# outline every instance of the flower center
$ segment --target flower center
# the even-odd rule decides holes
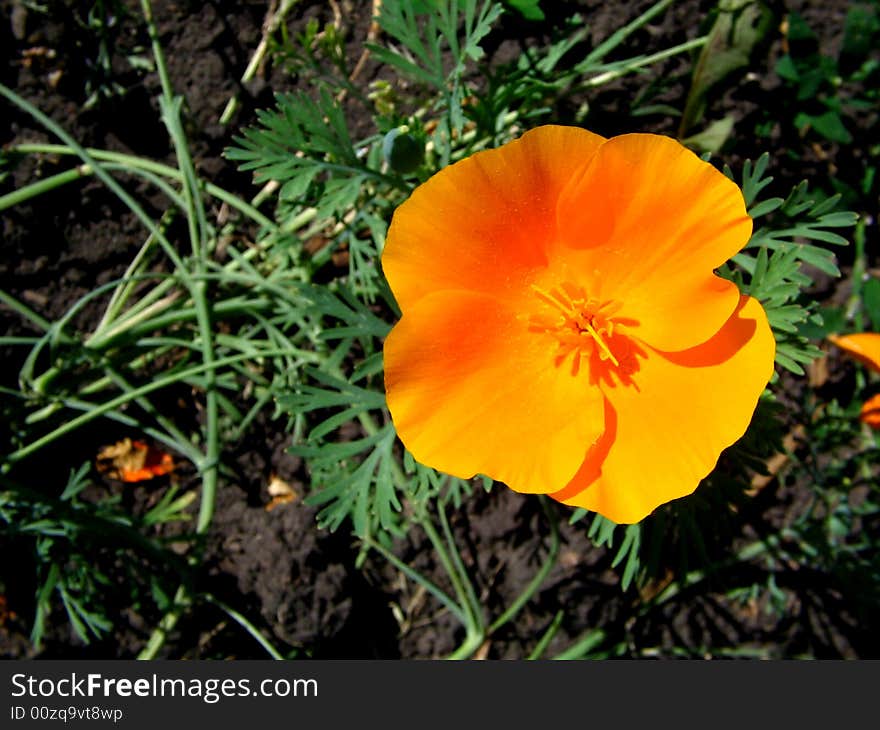
[[[531,286],[533,292],[545,306],[543,310],[529,316],[529,331],[551,334],[558,344],[555,363],[559,367],[570,355],[572,359],[572,375],[578,375],[583,358],[589,363],[592,380],[608,379],[612,370],[622,381],[638,369],[633,347],[628,337],[624,336],[620,330],[636,323],[614,317],[621,308],[621,304],[613,301],[603,301],[588,297],[583,288],[569,282],[565,282],[547,291],[536,285]]]

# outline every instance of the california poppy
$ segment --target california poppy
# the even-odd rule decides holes
[[[497,149],[477,153],[438,172],[395,211],[382,257],[383,269],[403,314],[384,343],[386,400],[400,439],[418,461],[464,479],[481,472],[523,493],[545,493],[562,502],[596,511],[618,523],[639,521],[659,505],[692,492],[715,465],[721,451],[742,436],[773,369],[775,343],[761,304],[712,272],[746,245],[753,227],[738,187],[675,140],[658,135],[632,134],[606,139],[580,128],[545,125]]]
[[[847,335],[830,335],[828,339],[871,370],[880,374],[880,334],[874,333],[855,333]],[[863,405],[860,414],[860,420],[876,429],[880,429],[880,393],[869,398]]]

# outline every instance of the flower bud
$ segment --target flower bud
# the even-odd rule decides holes
[[[388,132],[383,141],[383,155],[390,168],[396,172],[403,174],[414,172],[422,163],[424,159],[424,146],[409,133],[406,127],[398,127]]]

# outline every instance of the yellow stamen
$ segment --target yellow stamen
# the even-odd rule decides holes
[[[609,359],[615,367],[619,367],[619,363],[602,337],[592,325],[592,315],[582,311],[584,300],[582,293],[569,284],[563,286],[561,291],[556,289],[551,292],[546,291],[532,283],[531,287],[541,300],[561,313],[566,321],[570,322],[582,333],[588,333],[599,347],[604,355],[603,359]],[[608,322],[607,333],[611,334],[611,322]]]
[[[570,301],[564,303],[551,293],[549,293],[536,285],[532,284],[531,287],[544,302],[554,307],[564,315],[570,317],[572,314]]]
[[[611,361],[615,367],[619,367],[619,363],[607,345],[601,337],[589,323],[584,322],[583,325],[606,355]]]

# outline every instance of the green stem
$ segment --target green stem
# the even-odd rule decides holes
[[[583,89],[602,85],[642,67],[647,66],[674,56],[703,46],[706,42],[707,38],[703,36],[682,43],[659,52],[646,56],[632,59],[619,67],[604,72],[591,77],[577,87]]]
[[[127,154],[92,148],[85,148],[89,155],[96,160],[120,164],[120,168],[128,167],[152,172],[180,183],[184,182],[184,176],[179,170],[161,163]],[[214,184],[202,181],[201,185],[205,192],[244,214],[260,225],[270,230],[275,230],[277,225],[252,205]],[[11,154],[39,154],[76,155],[76,151],[66,145],[28,143],[12,146],[6,151]],[[92,174],[93,170],[90,166],[83,174]]]
[[[447,518],[442,500],[438,500],[437,509],[443,533],[447,543],[454,567],[460,577],[464,592],[465,605],[469,607],[469,612],[472,619],[475,632],[481,635],[485,635],[484,619],[482,613],[482,608],[466,569],[463,563]]]
[[[185,584],[181,584],[176,591],[171,609],[163,616],[158,625],[149,638],[146,644],[136,657],[140,660],[151,660],[156,658],[168,635],[175,627],[183,610],[192,604]]]
[[[145,328],[151,330],[155,329],[154,324],[157,320],[153,318],[173,305],[179,298],[178,292],[173,292],[160,300],[154,302],[135,311],[127,313],[125,317],[119,319],[103,329],[98,329],[83,342],[85,348],[101,349],[114,339],[130,331],[136,326],[145,324]]]
[[[577,660],[582,659],[585,654],[595,647],[601,644],[605,638],[605,632],[599,629],[594,629],[588,631],[579,639],[568,648],[559,654],[553,657],[554,660]]]
[[[4,304],[24,318],[32,322],[35,326],[46,333],[52,328],[52,324],[47,320],[35,312],[24,304],[8,294],[4,291],[0,290],[0,303]]]
[[[458,605],[462,607],[464,618],[463,622],[467,630],[468,634],[475,633],[482,635],[481,621],[478,616],[474,616],[473,609],[468,600],[468,595],[464,585],[468,577],[459,573],[449,556],[438,533],[437,533],[429,516],[425,515],[419,523],[423,528],[452,584],[458,600]]]
[[[188,213],[187,220],[193,254],[197,261],[203,263],[205,245],[208,227],[204,206],[198,191],[199,187],[190,153],[187,139],[180,120],[180,110],[183,99],[174,94],[153,14],[150,0],[141,0],[141,6],[150,39],[157,72],[162,90],[160,105],[164,122],[174,145],[179,169],[183,178],[183,192]]]
[[[116,323],[110,332],[103,334],[101,338],[87,341],[86,345],[91,348],[98,349],[103,349],[109,346],[111,340],[125,334],[132,338],[136,338],[170,325],[182,323],[196,319],[197,314],[194,306],[180,309],[143,321],[130,322],[126,319],[124,327],[120,324],[121,320]],[[254,298],[236,297],[214,305],[214,314],[218,316],[223,315],[232,315],[265,310],[273,308],[273,303],[270,299],[262,298]]]
[[[557,518],[555,513],[548,508],[546,501],[543,497],[541,501],[545,513],[550,521],[551,529],[551,546],[547,557],[539,570],[523,591],[517,598],[498,619],[489,626],[489,634],[493,633],[506,623],[513,619],[538,590],[555,564],[558,555],[560,544]]]
[[[564,615],[564,611],[560,610],[556,614],[550,625],[529,655],[527,660],[537,660],[541,658],[561,625]]]
[[[140,397],[161,389],[171,384],[233,363],[258,357],[270,357],[289,354],[284,349],[273,349],[262,352],[257,355],[250,353],[220,358],[209,364],[202,364],[179,371],[172,376],[157,379],[101,404],[96,404],[92,410],[63,424],[48,434],[6,456],[7,465],[17,462],[64,435],[97,418]]]
[[[166,254],[176,267],[183,269],[182,261],[174,248],[157,227],[156,223],[146,213],[143,209],[107,172],[100,164],[59,125],[23,98],[0,82],[0,96],[2,96],[33,118],[72,149],[94,172],[97,177],[130,209],[149,231],[153,232]]]
[[[592,51],[583,61],[582,65],[593,63],[603,58],[611,51],[627,39],[632,33],[645,25],[657,15],[664,11],[671,4],[673,0],[660,0],[641,15],[615,32]]]
[[[127,302],[137,282],[132,280],[142,265],[146,263],[148,255],[155,241],[155,237],[150,233],[145,242],[127,268],[117,287],[115,288],[107,305],[104,313],[92,336],[96,335],[107,328],[111,322],[116,319]],[[170,221],[171,215],[167,211],[159,223],[160,229],[165,228]]]
[[[468,620],[466,614],[458,604],[441,589],[429,580],[402,561],[389,550],[368,536],[364,541],[368,546],[381,554],[384,558],[417,584],[423,587],[443,605],[464,625],[468,626]]]
[[[268,22],[264,23],[264,32],[259,44],[241,78],[241,83],[245,84],[252,80],[263,61],[269,48],[269,38],[278,28],[292,8],[300,0],[282,0],[281,5]],[[224,125],[228,124],[238,107],[238,96],[236,92],[229,100],[220,117],[220,124]]]
[[[481,634],[471,633],[469,630],[465,639],[461,646],[445,658],[452,661],[468,659],[482,646],[485,641],[485,637]]]
[[[273,659],[278,660],[284,660],[284,656],[279,652],[245,616],[237,611],[221,600],[210,594],[202,594],[206,600],[220,608],[250,634]]]
[[[20,188],[0,197],[0,211],[22,203],[30,199],[82,178],[92,172],[87,165],[80,165],[73,168],[40,180]]]

